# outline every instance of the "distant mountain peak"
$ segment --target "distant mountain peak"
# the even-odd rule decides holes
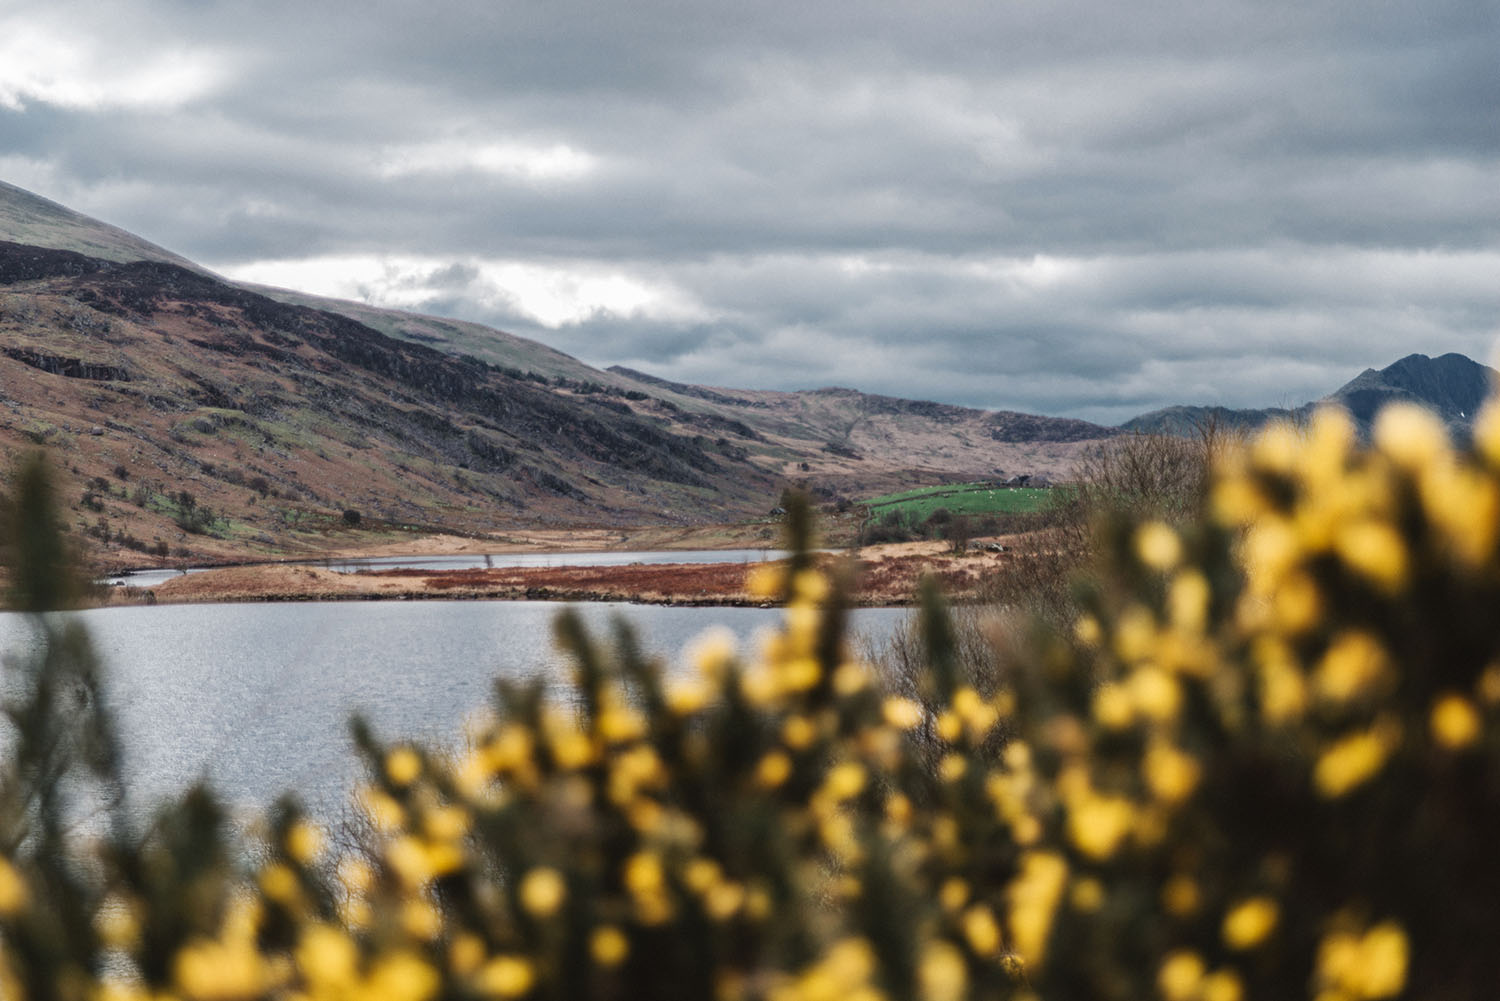
[[[1456,432],[1467,433],[1475,414],[1494,391],[1500,373],[1461,354],[1449,353],[1434,358],[1415,352],[1378,371],[1369,368],[1320,402],[1343,406],[1363,428],[1371,423],[1379,409],[1392,402],[1412,402],[1430,409]]]
[[[1381,369],[1367,368],[1348,383],[1323,398],[1292,409],[1237,409],[1203,406],[1173,406],[1137,416],[1121,425],[1128,431],[1191,435],[1208,419],[1228,428],[1252,430],[1275,420],[1302,420],[1319,406],[1339,406],[1351,415],[1362,435],[1367,436],[1378,410],[1393,402],[1414,403],[1436,413],[1456,439],[1468,436],[1475,415],[1500,384],[1500,373],[1461,354],[1452,352],[1435,357],[1419,353],[1410,354]]]

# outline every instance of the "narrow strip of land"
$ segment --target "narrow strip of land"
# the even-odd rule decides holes
[[[183,575],[149,589],[115,587],[106,599],[109,604],[256,601],[466,599],[609,601],[686,605],[749,605],[766,603],[747,588],[747,576],[755,565],[736,562],[492,568],[434,570],[415,568],[387,569],[345,573],[308,565],[272,565],[229,567]],[[952,554],[945,543],[919,542],[869,547],[852,556],[821,555],[830,567],[849,560],[853,583],[850,603],[863,606],[909,605],[922,577],[936,577],[948,595],[958,599],[977,596],[985,577],[999,569],[1007,554],[979,546],[962,555]]]

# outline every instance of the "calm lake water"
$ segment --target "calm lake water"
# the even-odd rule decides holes
[[[76,613],[87,626],[106,669],[106,695],[121,730],[133,807],[139,811],[205,777],[236,807],[254,811],[292,789],[317,816],[336,819],[358,775],[347,726],[350,714],[361,712],[383,739],[408,738],[451,746],[460,740],[466,716],[488,705],[496,677],[526,678],[539,674],[561,683],[567,678],[567,665],[552,643],[552,624],[562,604],[493,601],[420,601],[195,605],[110,608]],[[646,650],[680,670],[682,646],[713,624],[734,630],[742,651],[753,652],[756,632],[774,627],[781,613],[774,609],[686,608],[599,603],[575,605],[601,637],[614,614],[633,622]],[[853,628],[874,638],[885,638],[910,612],[902,609],[856,610]],[[0,650],[16,650],[29,640],[24,617],[0,613]]]

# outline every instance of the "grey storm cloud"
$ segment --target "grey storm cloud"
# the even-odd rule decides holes
[[[0,166],[1,177],[127,228],[227,274],[492,323],[601,364],[624,363],[674,379],[774,389],[843,384],[871,391],[1112,421],[1170,402],[1297,404],[1409,352],[1461,351],[1491,361],[1500,318],[1500,7],[1486,2],[1224,0],[1122,6],[1105,0],[764,3],[381,2],[357,10],[334,3],[14,0],[0,13]]]

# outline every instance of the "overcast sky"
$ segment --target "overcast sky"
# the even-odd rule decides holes
[[[796,0],[569,2],[565,0],[374,0],[354,5],[313,0],[3,0],[0,4],[0,177],[128,229],[229,276],[485,322],[545,342],[599,366],[620,363],[682,381],[767,389],[840,385],[910,397],[1112,421],[1176,401],[1258,406],[1302,403],[1408,353],[1459,351],[1491,363],[1500,327],[1500,0],[1181,0],[1136,5],[1112,0]]]

